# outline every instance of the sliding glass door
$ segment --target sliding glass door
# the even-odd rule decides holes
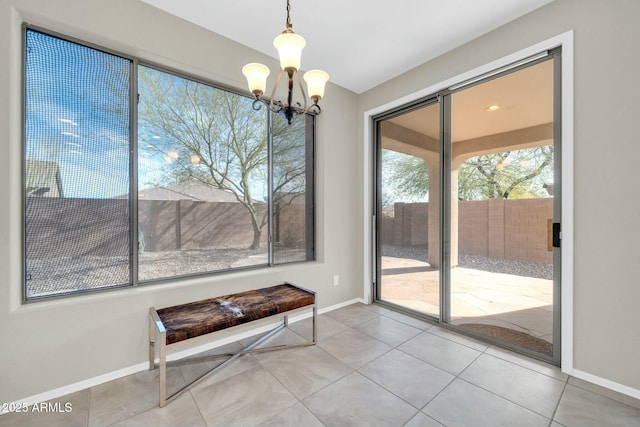
[[[445,90],[426,100],[390,112],[376,119],[376,299],[466,333],[555,363],[559,362],[559,328],[560,250],[558,246],[560,209],[559,72],[560,54],[553,52],[523,65],[500,71],[466,85]]]
[[[378,257],[377,261],[379,276],[378,294],[382,300],[435,317],[440,315],[440,160],[441,154],[440,131],[440,105],[435,99],[427,101],[418,108],[380,121],[378,125],[379,144],[378,179]]]

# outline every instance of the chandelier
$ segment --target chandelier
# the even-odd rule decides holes
[[[296,115],[308,113],[316,116],[322,112],[318,102],[324,95],[325,85],[329,78],[328,74],[321,70],[311,70],[306,72],[303,77],[307,84],[308,96],[313,100],[313,104],[308,105],[307,98],[299,72],[301,61],[301,54],[306,42],[303,37],[293,32],[290,17],[290,4],[287,0],[286,29],[274,39],[273,43],[279,53],[280,67],[269,103],[261,98],[266,89],[266,80],[270,72],[268,67],[259,63],[249,63],[242,68],[243,75],[247,78],[249,89],[255,96],[253,108],[258,111],[264,103],[274,113],[282,113],[290,124]],[[274,100],[279,81],[286,72],[288,82],[288,94],[286,102]],[[302,96],[303,103],[293,101],[293,90],[297,82]]]

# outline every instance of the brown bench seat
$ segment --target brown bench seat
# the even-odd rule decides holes
[[[156,311],[166,330],[166,344],[171,344],[271,316],[283,313],[315,304],[315,294],[290,284],[282,284],[266,288],[238,293],[160,309]]]
[[[155,369],[155,343],[159,348],[160,386],[160,403],[161,407],[210,373],[222,367],[241,355],[252,351],[262,341],[288,325],[288,317],[286,313],[306,307],[313,308],[313,340],[301,345],[312,345],[316,343],[316,317],[317,313],[315,297],[315,292],[307,290],[289,283],[227,295],[159,309],[150,308],[149,347],[150,369]],[[168,398],[166,394],[166,348],[171,345],[243,324],[280,314],[284,314],[284,322],[259,340],[235,354],[229,355],[229,359]],[[271,347],[265,350],[288,348],[300,346],[292,345]]]

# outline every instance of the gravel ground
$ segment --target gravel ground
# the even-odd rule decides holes
[[[459,254],[458,266],[473,269],[497,273],[513,274],[514,275],[552,280],[553,278],[553,265],[551,264],[527,261],[500,259],[489,258],[476,255]],[[383,245],[382,250],[382,255],[392,257],[412,259],[423,261],[427,261],[427,250],[424,248],[391,246],[387,245]]]
[[[105,257],[85,256],[81,257],[29,260],[27,267],[28,276],[27,293],[28,297],[48,296],[107,287],[107,284],[117,284],[113,287],[128,286],[130,269],[128,257]],[[243,248],[219,248],[215,249],[186,250],[167,252],[146,252],[139,255],[139,280],[141,281],[220,271],[257,265],[266,265],[268,261],[265,248],[253,250]],[[303,261],[307,253],[303,250],[278,248],[275,253],[275,262],[288,262]]]

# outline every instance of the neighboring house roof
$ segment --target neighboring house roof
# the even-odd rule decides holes
[[[237,202],[235,195],[229,191],[221,190],[204,184],[190,183],[182,183],[178,184],[173,184],[144,189],[138,192],[138,200],[186,200],[199,201],[222,202]]]
[[[63,188],[61,179],[59,166],[57,162],[29,159],[25,160],[25,187],[27,195],[32,196],[63,197]]]

